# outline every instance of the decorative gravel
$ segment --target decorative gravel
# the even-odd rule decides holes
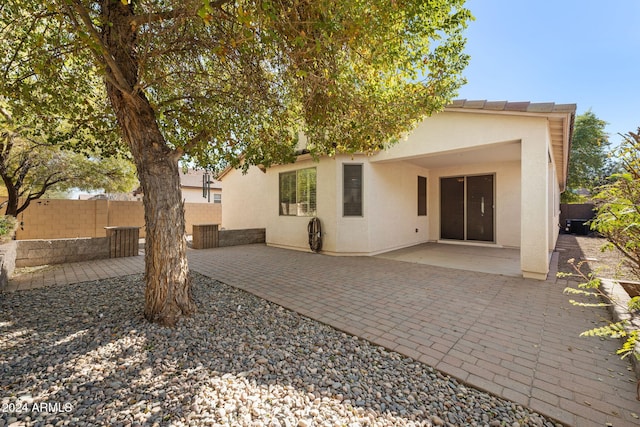
[[[288,426],[557,426],[553,422],[518,405],[471,388],[419,362],[344,333],[219,282],[194,274],[194,293],[200,311],[171,330],[147,323],[142,316],[144,288],[140,275],[5,294],[0,294],[0,427],[24,425],[100,425],[123,426],[161,425]]]

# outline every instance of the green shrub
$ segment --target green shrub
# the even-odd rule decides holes
[[[623,143],[614,155],[620,159],[623,171],[619,173],[612,175],[610,183],[601,187],[599,192],[594,198],[597,208],[597,214],[590,227],[604,236],[609,242],[609,249],[617,248],[624,256],[626,263],[634,275],[640,278],[640,128],[637,133],[629,132]]]
[[[4,216],[0,216],[0,243],[5,243],[8,241],[13,239],[15,230],[16,230],[17,221],[15,217],[6,215]]]
[[[576,264],[574,259],[570,259],[568,262],[574,269],[576,273],[558,273],[559,277],[577,276],[583,280],[583,283],[578,284],[576,288],[570,287],[565,288],[564,293],[571,295],[578,295],[591,302],[579,301],[571,299],[570,303],[577,306],[588,307],[602,307],[611,306],[615,304],[621,305],[600,289],[601,281],[594,273],[586,274],[580,270],[585,261],[580,262]],[[617,354],[624,358],[630,355],[634,355],[635,359],[640,360],[640,354],[636,348],[639,331],[631,327],[628,321],[621,321],[617,322],[611,322],[607,325],[600,327],[596,327],[581,333],[580,336],[602,337],[618,339],[620,338],[624,340],[623,345],[617,350]],[[640,297],[632,297],[625,309],[632,313],[637,312],[640,308]]]

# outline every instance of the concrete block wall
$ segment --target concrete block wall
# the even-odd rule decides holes
[[[15,266],[17,243],[16,241],[11,241],[0,245],[0,291],[7,289],[9,279],[13,273]]]
[[[109,240],[106,236],[101,238],[77,238],[61,239],[39,240],[28,240],[16,241],[17,245],[15,259],[15,267],[28,267],[41,265],[54,264],[109,258]]]
[[[58,199],[43,199],[35,201],[22,213],[18,217],[19,226],[16,233],[16,240],[73,238],[86,237],[106,237],[105,226],[129,226],[140,227],[140,237],[145,237],[143,203],[139,201],[77,200]],[[193,224],[210,223],[221,223],[222,217],[222,211],[221,204],[207,203],[185,203],[185,211],[186,229],[189,234]],[[0,202],[5,199],[0,198]]]
[[[96,237],[96,231],[100,225],[96,222],[100,219],[99,211],[105,209],[107,201],[92,200],[88,201],[62,200],[47,200],[34,200],[27,209],[18,216],[19,226],[16,233],[16,239],[20,240],[29,239],[47,238],[49,239],[75,237]]]
[[[257,243],[265,243],[265,229],[243,229],[241,230],[220,230],[219,232],[218,243],[219,247],[232,246]]]
[[[185,212],[186,230],[187,234],[191,233],[194,224],[222,224],[222,208],[220,203],[185,203]]]
[[[140,227],[140,237],[144,237],[144,228],[145,224],[144,215],[144,207],[142,202],[138,201],[109,201],[107,218],[105,218],[107,223],[109,224],[104,226],[133,227]]]

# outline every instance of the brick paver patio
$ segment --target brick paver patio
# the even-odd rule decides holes
[[[468,384],[521,404],[570,426],[616,426],[639,425],[640,403],[636,399],[636,385],[628,362],[620,360],[615,354],[618,342],[578,337],[579,333],[593,326],[600,316],[608,317],[607,313],[571,306],[562,291],[567,282],[552,279],[545,282],[368,257],[334,257],[267,247],[262,244],[188,252],[192,270],[259,296],[351,334],[364,338],[430,365]],[[13,290],[49,284],[61,284],[143,272],[143,256],[68,264],[15,278],[11,284]]]

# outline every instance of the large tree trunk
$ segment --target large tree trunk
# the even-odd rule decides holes
[[[5,215],[17,217],[18,213],[18,208],[19,202],[18,191],[13,184],[10,178],[4,176],[4,173],[2,177],[4,183],[7,190],[8,197],[6,206]]]
[[[181,315],[191,314],[196,308],[191,293],[191,285],[186,253],[184,209],[181,197],[178,163],[179,157],[167,144],[159,129],[153,109],[142,91],[134,90],[138,77],[138,66],[135,54],[136,34],[127,20],[132,14],[132,6],[117,0],[103,0],[103,22],[110,23],[103,27],[102,38],[117,66],[119,75],[109,66],[106,71],[112,78],[106,84],[108,95],[115,111],[120,129],[132,152],[144,194],[144,205],[146,230],[145,245],[145,279],[146,283],[144,316],[150,321],[172,326]],[[126,79],[126,87],[123,87],[122,76]]]

